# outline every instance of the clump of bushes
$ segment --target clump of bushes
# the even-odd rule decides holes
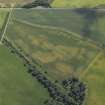
[[[62,82],[63,87],[67,90],[68,94],[68,96],[72,97],[76,102],[77,103],[79,104],[77,105],[82,105],[84,101],[86,92],[86,85],[77,78],[73,77],[72,77],[68,79],[63,81]]]

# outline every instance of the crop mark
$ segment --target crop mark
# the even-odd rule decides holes
[[[35,27],[43,28],[48,29],[57,30],[62,31],[66,33],[71,34],[77,38],[79,39],[77,40],[84,40],[89,43],[90,43],[95,47],[99,49],[101,48],[96,44],[96,42],[88,38],[85,38],[80,35],[76,33],[61,27],[50,26],[46,25],[38,24],[31,23],[23,20],[18,19],[14,19],[15,21],[28,25]],[[66,35],[66,37],[71,38],[71,36]]]

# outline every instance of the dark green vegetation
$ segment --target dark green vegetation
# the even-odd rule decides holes
[[[36,0],[32,2],[24,5],[23,4],[22,8],[34,8],[40,6],[47,8],[48,8],[52,7],[50,5],[53,0]]]
[[[84,100],[85,100],[86,86],[76,78],[72,77],[66,80],[63,80],[62,83],[63,87],[66,89],[67,93],[70,97],[74,97],[72,98],[80,105],[82,105]]]

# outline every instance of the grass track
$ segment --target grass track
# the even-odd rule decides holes
[[[86,77],[84,76],[86,75],[88,71],[99,58],[102,54],[104,52],[100,51],[96,56],[90,63],[84,71],[83,73],[82,71],[82,76],[81,74],[80,78]]]

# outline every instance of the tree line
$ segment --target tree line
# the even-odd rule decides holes
[[[85,99],[86,93],[86,85],[77,78],[75,77],[70,77],[70,78],[62,81],[62,84],[64,88],[65,88],[68,93],[68,96],[72,97],[76,102],[77,103],[79,104],[77,105],[82,105]]]

